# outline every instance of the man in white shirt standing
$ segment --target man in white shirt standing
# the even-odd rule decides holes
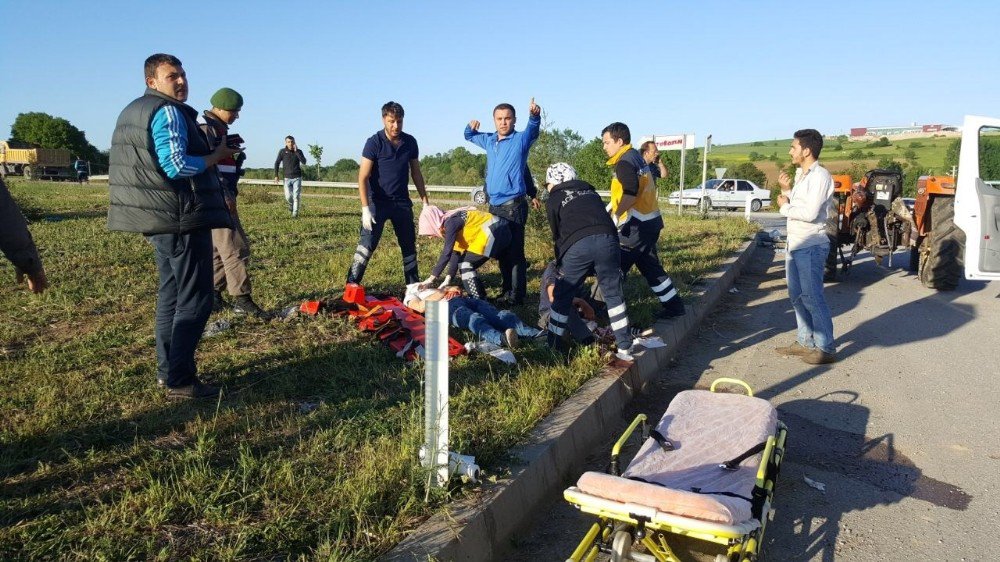
[[[781,214],[787,218],[786,277],[789,295],[795,314],[798,328],[797,341],[789,346],[776,348],[777,353],[801,357],[808,364],[827,364],[836,361],[831,312],[823,294],[824,265],[829,249],[829,240],[825,232],[825,224],[834,186],[830,173],[817,162],[823,143],[822,135],[813,128],[795,131],[789,152],[792,163],[798,167],[793,185],[787,173],[781,171],[778,182],[782,191],[777,200]]]

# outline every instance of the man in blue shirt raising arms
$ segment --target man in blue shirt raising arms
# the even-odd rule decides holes
[[[541,205],[536,196],[536,190],[527,168],[527,160],[530,148],[539,135],[541,108],[531,98],[529,109],[529,122],[524,132],[515,131],[516,115],[514,107],[507,103],[498,104],[493,111],[496,133],[482,133],[478,131],[481,122],[473,119],[465,129],[465,139],[485,150],[487,155],[486,192],[489,202],[489,212],[510,222],[511,243],[507,253],[498,260],[503,280],[503,294],[500,300],[505,305],[520,305],[526,293],[526,278],[527,264],[524,254],[524,235],[528,212],[528,205],[524,195],[530,196],[532,206],[538,210]]]
[[[419,162],[419,152],[416,139],[403,131],[404,109],[398,102],[390,101],[382,106],[383,129],[368,139],[364,147],[359,172],[359,195],[362,213],[360,238],[347,278],[348,283],[361,283],[368,263],[380,240],[386,221],[391,221],[402,253],[403,269],[406,284],[419,282],[416,246],[416,236],[411,199],[408,190],[408,181],[411,175],[423,205],[428,201]]]
[[[213,149],[196,121],[198,112],[184,103],[188,97],[188,81],[180,60],[171,55],[158,53],[147,58],[144,67],[146,89],[144,94],[130,103],[120,114],[113,135],[110,153],[108,226],[109,230],[142,233],[153,247],[159,276],[155,318],[155,345],[157,357],[157,381],[167,387],[168,398],[211,398],[219,395],[219,388],[201,383],[197,376],[195,350],[213,306],[213,250],[211,229],[233,227],[215,167],[218,162],[241,151],[223,143]]]

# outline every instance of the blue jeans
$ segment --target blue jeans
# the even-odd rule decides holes
[[[186,386],[196,381],[195,351],[212,310],[213,300],[213,246],[210,229],[183,234],[159,234],[146,237],[154,248],[155,258],[159,274],[159,287],[156,305],[155,322],[155,344],[157,356],[157,378],[164,381],[168,387]]]
[[[373,205],[373,230],[367,230],[362,226],[360,230],[360,240],[355,252],[352,263],[348,273],[347,282],[360,284],[371,256],[379,244],[386,222],[391,221],[402,255],[404,279],[406,284],[419,282],[416,245],[416,235],[412,204],[408,202],[381,202]]]
[[[463,297],[455,297],[449,300],[449,314],[452,326],[463,329],[467,329],[481,339],[499,346],[503,344],[503,332],[507,329],[513,328],[520,337],[536,337],[541,331],[524,323],[513,312],[505,310],[499,310],[487,302],[479,299]]]
[[[297,215],[299,209],[301,197],[302,181],[301,177],[297,178],[285,178],[283,183],[284,187],[284,195],[289,208],[293,215]]]
[[[829,244],[825,243],[791,251],[786,254],[786,273],[789,295],[795,313],[798,330],[797,342],[805,348],[816,348],[832,354],[835,350],[833,332],[832,315],[823,293],[823,280],[824,266],[829,249]]]

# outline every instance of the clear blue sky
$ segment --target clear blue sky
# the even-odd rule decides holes
[[[301,145],[322,144],[326,165],[342,157],[358,158],[365,139],[381,127],[379,107],[391,98],[406,108],[405,130],[416,136],[425,155],[465,145],[461,132],[470,119],[479,119],[492,132],[491,107],[504,100],[515,104],[523,120],[532,95],[555,127],[575,129],[589,140],[611,121],[627,122],[635,134],[693,132],[724,144],[787,137],[797,128],[814,127],[827,134],[845,133],[852,126],[940,123],[960,124],[963,114],[1000,115],[1000,65],[995,28],[1000,19],[1000,2],[860,1],[828,2],[392,2],[190,2],[186,1],[3,2],[5,26],[0,36],[0,135],[6,135],[18,112],[40,111],[63,117],[85,131],[90,142],[106,150],[119,110],[143,91],[142,61],[158,50],[180,57],[191,81],[189,103],[201,111],[216,88],[227,85],[243,93],[247,104],[233,130],[245,137],[250,166],[270,166],[285,134],[294,134]]]

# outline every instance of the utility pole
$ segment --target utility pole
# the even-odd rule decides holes
[[[702,213],[705,214],[709,211],[706,204],[705,194],[707,178],[707,161],[711,146],[712,135],[710,133],[706,139],[705,148],[703,158],[703,168],[701,190],[701,197],[699,205],[702,209]]]

